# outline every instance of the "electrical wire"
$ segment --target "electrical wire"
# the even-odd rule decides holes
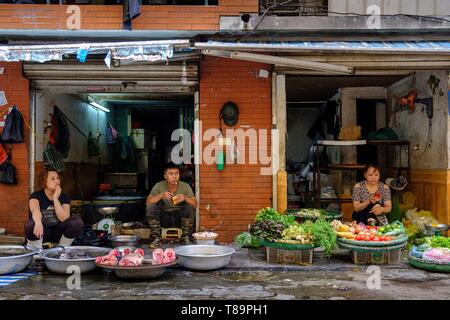
[[[429,119],[428,131],[427,136],[427,141],[424,150],[418,155],[413,155],[417,158],[419,158],[423,156],[427,150],[431,147],[432,139],[432,121],[433,120]]]

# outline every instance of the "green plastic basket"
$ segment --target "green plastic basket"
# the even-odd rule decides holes
[[[354,251],[368,253],[378,253],[389,252],[405,248],[406,246],[406,242],[403,243],[389,246],[381,247],[377,247],[357,246],[349,244],[339,243],[339,245],[343,248],[348,249]]]
[[[400,244],[403,244],[407,242],[408,238],[405,234],[404,236],[398,237],[397,238],[390,241],[375,242],[363,241],[359,241],[341,238],[337,239],[338,244],[350,245],[356,247],[388,247]]]
[[[437,272],[450,273],[450,263],[443,263],[430,261],[422,259],[415,257],[410,254],[408,258],[410,265],[417,268],[426,270],[434,272]]]
[[[272,242],[261,239],[260,240],[260,244],[261,246],[270,247],[287,250],[309,250],[318,247],[318,245],[314,244],[293,244],[277,242]]]

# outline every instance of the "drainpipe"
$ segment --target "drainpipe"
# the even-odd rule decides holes
[[[35,162],[36,156],[35,158],[36,146],[36,137],[34,133],[36,132],[36,94],[35,90],[30,90],[30,124],[32,132],[30,133],[29,146],[29,166],[30,170],[29,185],[29,190],[30,194],[34,192],[35,180]]]
[[[200,109],[199,91],[196,91],[194,95],[194,153],[195,175],[195,194],[197,199],[196,218],[196,223],[195,230],[198,231],[200,223],[200,169],[201,151],[201,142],[202,144],[201,133],[202,135],[199,119],[199,107]]]

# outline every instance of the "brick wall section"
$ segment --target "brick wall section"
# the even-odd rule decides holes
[[[25,139],[24,143],[12,144],[4,144],[8,148],[12,148],[12,163],[16,169],[18,185],[8,185],[0,184],[0,227],[4,227],[10,233],[22,235],[24,225],[27,219],[28,213],[29,185],[29,165],[28,158],[29,132],[25,125],[24,131]],[[0,107],[0,112],[14,104],[19,107],[29,123],[29,81],[22,76],[22,63],[0,63],[0,67],[5,67],[4,75],[0,75],[0,90],[5,91],[8,104]]]
[[[258,210],[263,207],[271,206],[272,200],[272,176],[260,176],[261,165],[226,164],[224,171],[218,171],[215,165],[200,164],[200,230],[217,230],[220,236],[219,241],[229,243],[239,233],[247,230],[248,224],[252,222]],[[210,59],[201,61],[200,78],[200,118],[202,126],[202,131],[212,128],[219,128],[219,111],[223,104],[230,100],[236,103],[240,109],[239,120],[237,128],[241,125],[248,125],[255,129],[267,129],[269,134],[267,150],[270,150],[271,106],[271,79],[258,79],[251,73],[263,68],[269,71],[269,66],[261,64],[224,59]],[[210,142],[203,142],[204,149]],[[250,151],[247,147],[246,154],[247,158]],[[206,210],[209,203],[211,210]],[[229,128],[223,125],[223,129]]]
[[[242,12],[258,12],[258,0],[221,0],[219,6],[153,6],[147,5],[142,7],[140,16],[133,20],[133,30],[219,30],[220,16],[235,16]],[[66,22],[69,16],[66,12],[68,5],[24,5],[0,4],[0,29],[67,29]],[[80,5],[81,11],[81,29],[106,30],[122,29],[122,5]]]

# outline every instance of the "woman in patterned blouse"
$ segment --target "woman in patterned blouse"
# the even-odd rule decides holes
[[[389,187],[380,181],[380,168],[374,165],[368,165],[365,167],[364,174],[365,180],[356,184],[354,187],[352,197],[354,209],[352,217],[355,220],[359,223],[370,224],[374,225],[378,222],[379,225],[384,225],[388,224],[388,220],[385,214],[389,213],[392,210],[391,195]]]

